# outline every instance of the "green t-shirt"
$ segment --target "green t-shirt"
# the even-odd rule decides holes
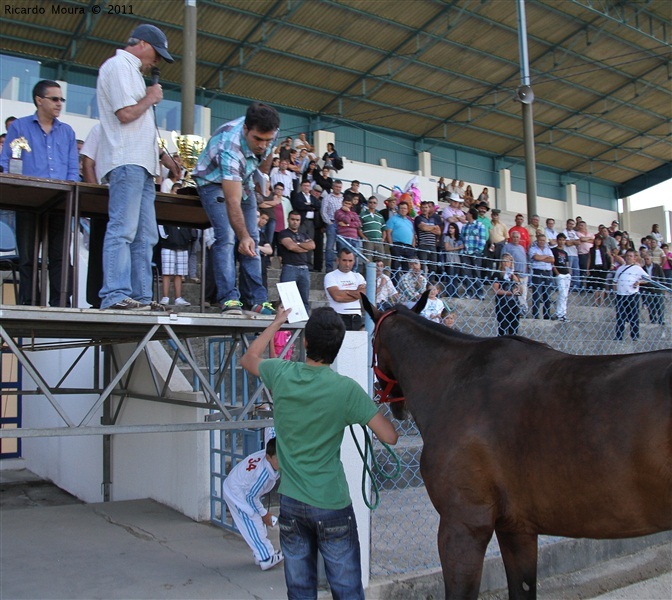
[[[345,428],[352,424],[366,425],[377,413],[376,405],[357,382],[337,373],[327,366],[318,367],[280,359],[268,359],[261,362],[259,368],[262,381],[271,391],[273,399],[274,424],[277,437],[277,452],[280,469],[279,493],[315,507],[335,510],[344,508],[351,503],[349,491],[340,457],[340,449]]]

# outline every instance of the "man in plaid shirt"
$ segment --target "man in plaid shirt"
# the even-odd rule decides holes
[[[219,302],[223,313],[230,315],[241,315],[243,306],[241,296],[254,312],[265,314],[274,314],[272,306],[268,301],[267,291],[262,282],[260,258],[257,249],[258,242],[257,207],[253,176],[270,155],[277,136],[280,120],[276,110],[263,104],[253,103],[247,110],[246,116],[222,125],[213,135],[201,155],[192,175],[198,186],[200,199],[213,226],[216,240],[212,248],[213,264]],[[236,265],[234,249],[237,240],[240,268],[240,292],[236,286]]]
[[[466,215],[467,223],[462,227],[461,236],[464,246],[462,262],[465,266],[466,277],[469,282],[467,286],[467,294],[473,298],[483,299],[485,296],[482,283],[480,270],[482,263],[482,259],[488,238],[488,233],[485,227],[478,219],[478,211],[474,208],[470,208]]]

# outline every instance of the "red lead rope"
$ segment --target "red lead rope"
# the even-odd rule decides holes
[[[374,331],[372,343],[373,345],[373,358],[372,363],[374,373],[378,379],[379,385],[379,392],[378,403],[388,403],[405,401],[405,396],[391,397],[391,393],[394,386],[398,385],[398,381],[387,376],[377,367],[377,355],[375,347],[375,338],[384,319],[397,312],[395,308],[386,312],[379,318]],[[384,388],[382,382],[385,382]]]

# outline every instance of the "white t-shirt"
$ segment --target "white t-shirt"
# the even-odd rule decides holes
[[[565,250],[568,256],[573,256],[578,257],[578,246],[574,245],[570,246],[571,245],[566,245]],[[571,240],[578,240],[579,236],[575,230],[569,230],[565,229],[564,233],[568,241]]]
[[[621,265],[617,270],[614,277],[614,280],[616,284],[616,291],[617,295],[632,295],[639,292],[639,287],[634,285],[638,281],[642,279],[646,276],[646,272],[638,265],[634,264],[632,265]]]
[[[327,290],[331,287],[336,287],[340,290],[345,291],[356,290],[361,285],[367,283],[361,273],[353,272],[344,273],[337,269],[325,275],[324,282],[324,287],[329,305],[332,308],[339,314],[361,315],[361,308],[359,300],[348,302],[336,302],[331,296]]]

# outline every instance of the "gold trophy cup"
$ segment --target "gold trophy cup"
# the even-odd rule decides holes
[[[186,170],[186,174],[183,181],[183,187],[195,187],[195,184],[191,178],[191,172],[195,166],[201,153],[205,147],[206,142],[204,138],[200,136],[192,134],[179,134],[175,131],[172,131],[172,138],[183,165]]]

